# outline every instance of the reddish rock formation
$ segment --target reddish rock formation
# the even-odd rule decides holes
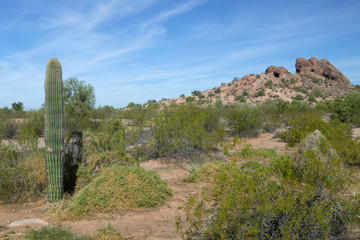
[[[336,81],[337,84],[343,87],[351,87],[351,84],[348,78],[343,75],[338,69],[325,59],[323,59],[320,61],[314,57],[313,57],[308,60],[305,60],[307,59],[301,57],[296,60],[296,64],[295,65],[296,69],[296,73],[297,73],[301,75],[310,74],[314,74],[323,77],[327,78],[325,79]]]
[[[280,67],[271,66],[266,69],[265,74],[273,76],[277,78],[281,78],[279,77],[286,74],[289,74],[289,71],[285,68],[280,66]]]

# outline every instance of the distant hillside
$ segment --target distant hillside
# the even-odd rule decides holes
[[[252,74],[244,76],[240,79],[236,78],[231,82],[209,90],[201,91],[194,91],[192,96],[182,96],[175,99],[163,101],[166,104],[173,102],[180,104],[185,102],[200,101],[204,103],[214,103],[219,100],[226,104],[237,102],[250,103],[259,103],[271,100],[281,99],[289,101],[294,99],[300,101],[313,103],[329,99],[333,99],[338,96],[342,96],[350,92],[355,89],[347,77],[342,74],[338,69],[325,59],[319,60],[313,57],[308,60],[302,58],[298,58],[295,65],[297,73],[293,74],[283,67],[270,66],[266,70],[264,74]]]

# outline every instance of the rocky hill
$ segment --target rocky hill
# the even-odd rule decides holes
[[[294,99],[304,102],[314,103],[328,99],[334,99],[335,97],[344,95],[355,89],[354,87],[346,76],[343,75],[338,69],[325,59],[319,60],[313,57],[308,60],[301,57],[297,59],[295,65],[296,69],[296,73],[292,74],[285,68],[281,66],[271,66],[266,69],[264,74],[252,74],[244,76],[240,79],[236,78],[230,83],[224,83],[220,86],[209,90],[201,91],[194,90],[191,96],[184,96],[163,102],[167,104],[174,102],[179,104],[187,102],[200,101],[204,103],[213,103],[220,101],[225,104],[237,102],[250,103],[259,103],[271,100],[281,99],[289,101]]]

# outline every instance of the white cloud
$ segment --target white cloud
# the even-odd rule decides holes
[[[144,29],[152,25],[155,25],[164,21],[170,18],[178,15],[188,11],[201,5],[208,1],[206,0],[193,0],[177,6],[169,10],[161,12],[154,17],[144,23],[142,27]]]

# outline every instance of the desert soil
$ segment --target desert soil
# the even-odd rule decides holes
[[[94,216],[89,219],[72,222],[68,221],[58,222],[52,220],[47,213],[45,202],[20,204],[6,204],[0,205],[0,236],[7,231],[11,231],[19,235],[31,229],[40,229],[42,226],[38,224],[27,224],[16,227],[9,227],[10,223],[16,221],[33,218],[38,218],[47,221],[53,226],[59,226],[69,230],[74,233],[91,235],[95,233],[98,228],[106,226],[110,224],[114,227],[119,229],[124,237],[128,239],[168,240],[175,239],[180,239],[175,229],[175,217],[177,214],[179,206],[183,205],[190,194],[198,194],[206,185],[195,183],[188,183],[183,181],[190,172],[180,165],[166,164],[159,161],[152,160],[140,164],[143,168],[156,171],[160,175],[161,179],[165,180],[173,190],[174,196],[160,207],[137,211],[133,211],[113,212]],[[284,152],[288,150],[285,143],[281,142],[271,134],[266,133],[254,138],[247,139],[246,143],[250,143],[255,148],[273,148],[280,152]],[[360,128],[354,131],[354,136],[360,136]],[[241,141],[237,144],[241,145],[245,142]]]

